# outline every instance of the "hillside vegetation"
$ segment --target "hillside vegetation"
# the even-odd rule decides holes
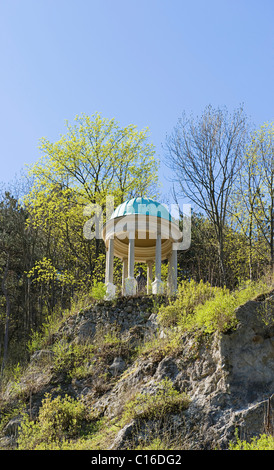
[[[232,292],[224,288],[213,288],[207,283],[181,282],[176,299],[169,300],[164,296],[137,297],[124,303],[123,299],[110,302],[97,300],[88,305],[76,306],[71,310],[51,316],[44,324],[40,333],[35,332],[29,342],[30,362],[23,366],[17,365],[6,372],[1,384],[1,429],[2,437],[0,441],[1,448],[36,449],[98,449],[119,448],[120,440],[125,449],[179,449],[190,448],[182,423],[192,400],[192,394],[187,385],[177,380],[174,370],[185,360],[193,368],[198,367],[202,356],[207,354],[217,337],[238,329],[237,307],[254,298],[261,300],[271,297],[272,281],[265,279],[256,283],[249,283]],[[274,441],[269,428],[269,433],[250,437],[250,442],[233,439],[225,445],[231,449],[274,448]],[[109,316],[109,323],[101,327],[97,317],[97,330],[91,332],[90,311]],[[268,328],[273,326],[273,310],[263,308],[259,320]],[[159,372],[160,364],[167,364],[167,368]],[[119,440],[119,431],[124,436]]]

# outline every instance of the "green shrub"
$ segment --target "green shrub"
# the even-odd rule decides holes
[[[159,335],[159,334],[148,339],[146,338],[144,342],[139,345],[135,350],[135,357],[142,357],[146,358],[148,357],[154,362],[159,362],[165,357],[169,355],[176,355],[181,352],[183,347],[181,339],[182,337],[182,332],[178,329],[174,328],[169,330],[163,335]]]
[[[176,300],[167,306],[161,306],[158,315],[160,323],[164,326],[170,326],[179,325],[185,327],[187,327],[196,306],[205,302],[214,296],[218,288],[212,286],[208,283],[201,281],[198,283],[193,280],[189,281],[183,281],[179,286]]]
[[[236,308],[260,294],[267,291],[268,287],[264,281],[243,283],[239,288],[234,291],[230,292],[227,288],[211,287],[209,283],[204,283],[201,281],[198,283],[192,280],[190,282],[186,281],[182,282],[178,289],[178,294],[176,300],[167,306],[162,306],[159,311],[158,317],[161,324],[166,327],[175,326],[180,326],[183,330],[201,329],[207,333],[211,333],[215,331],[225,331],[236,326],[237,322],[235,312]],[[265,316],[269,316],[269,312]]]
[[[63,372],[67,373],[69,377],[74,378],[74,377],[79,378],[84,377],[88,372],[88,365],[91,361],[91,359],[94,355],[94,346],[90,344],[83,344],[69,343],[63,340],[57,342],[53,345],[52,350],[54,354],[53,359],[53,365],[55,372]]]
[[[179,392],[173,388],[172,380],[166,378],[161,381],[155,394],[145,394],[141,393],[137,394],[133,400],[126,404],[124,415],[124,419],[127,421],[135,418],[144,419],[159,419],[173,412],[179,412],[188,407],[189,403],[189,399],[185,393]]]
[[[96,355],[97,360],[102,364],[107,364],[113,361],[116,356],[121,356],[121,357],[129,359],[131,354],[131,350],[127,342],[122,339],[118,329],[114,327],[108,330],[105,327],[104,332],[101,328],[97,330],[94,340],[94,344]]]
[[[222,332],[235,327],[237,323],[236,314],[236,308],[250,300],[267,289],[267,285],[262,282],[251,282],[249,281],[241,286],[235,291],[231,292],[226,288],[216,291],[215,296],[211,299],[207,301],[202,305],[198,305],[195,309],[191,324],[203,329],[206,333],[211,333],[217,330]]]
[[[240,440],[236,432],[236,442],[231,442],[229,445],[229,450],[274,450],[274,436],[265,434],[263,434],[257,437],[253,437],[249,443],[245,440]]]
[[[220,331],[224,331],[236,325],[236,318],[234,312],[237,305],[236,300],[234,296],[230,294],[228,290],[224,289],[216,293],[215,297],[209,300],[202,305],[198,305],[195,310],[194,316],[192,320],[192,324],[204,329],[203,330],[208,333],[211,333],[217,330]]]
[[[86,417],[86,410],[84,404],[66,395],[63,399],[59,396],[52,400],[48,393],[42,403],[42,406],[39,411],[38,420],[32,421],[26,414],[19,430],[18,445],[18,450],[35,450],[54,449],[62,448],[62,445],[69,439],[76,438],[79,434],[82,422]]]
[[[40,330],[41,331],[32,331],[31,337],[27,343],[27,347],[30,354],[31,354],[40,349],[47,347],[52,344],[53,340],[53,335],[57,332],[60,327],[61,323],[65,321],[66,317],[67,317],[71,314],[69,310],[63,311],[57,308],[56,308],[54,312],[47,316]]]
[[[103,300],[106,294],[106,286],[104,282],[100,282],[95,280],[94,281],[91,293],[92,298],[96,300]]]

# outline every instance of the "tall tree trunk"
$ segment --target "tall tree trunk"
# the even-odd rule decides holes
[[[273,188],[271,188],[271,198],[270,217],[270,247],[271,267],[271,271],[273,274],[274,270],[274,205]]]
[[[1,375],[3,375],[4,369],[7,361],[8,351],[9,328],[10,310],[10,301],[7,289],[5,283],[6,285],[6,280],[8,275],[9,261],[9,254],[8,256],[5,269],[1,287],[2,287],[2,291],[5,297],[6,303],[6,318],[5,329],[4,340],[3,357],[1,369]]]
[[[249,244],[249,277],[251,282],[253,279],[253,259],[252,252],[253,248],[252,244],[253,242],[252,238],[253,226],[253,214],[252,211],[250,215],[249,232],[249,236],[248,240]]]
[[[224,287],[227,283],[226,268],[225,270],[224,255],[223,247],[222,243],[219,242],[218,253],[219,258],[220,272],[221,282]]]

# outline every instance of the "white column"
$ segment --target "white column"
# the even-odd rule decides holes
[[[147,294],[150,294],[151,292],[152,275],[153,262],[150,260],[148,261],[147,262]]]
[[[113,283],[113,272],[114,252],[114,238],[113,240],[112,238],[108,240],[108,246],[106,262],[106,291],[105,300],[109,300],[115,297],[116,286]]]
[[[134,277],[134,256],[135,246],[135,242],[134,238],[130,239],[129,238],[128,256],[128,277],[130,278]]]
[[[108,254],[108,282],[113,283],[113,271],[114,253],[114,239],[109,239]]]
[[[135,232],[129,234],[128,258],[128,276],[125,280],[125,295],[128,296],[136,295],[137,286],[137,282],[135,278],[134,277],[134,254],[135,242],[134,235],[135,237]]]
[[[156,244],[156,249],[155,270],[155,280],[152,284],[152,293],[155,294],[159,294],[163,293],[164,288],[164,284],[161,280],[161,235],[158,231],[157,235]]]
[[[177,289],[177,250],[172,250],[172,251],[169,258],[168,273],[168,291],[170,295],[172,295],[176,293]]]
[[[105,284],[109,283],[108,282],[108,260],[109,256],[108,249],[106,249],[106,256],[105,271]]]
[[[123,258],[122,265],[122,295],[125,295],[125,279],[128,273],[128,260],[127,258]]]
[[[156,244],[156,251],[155,268],[155,278],[160,281],[161,281],[161,234],[158,233],[157,235]]]

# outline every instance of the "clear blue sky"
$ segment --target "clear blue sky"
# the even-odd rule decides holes
[[[183,110],[199,115],[207,105],[220,106],[226,105],[231,111],[242,102],[252,122],[257,126],[274,119],[274,39],[274,0],[60,0],[0,0],[0,55],[1,59],[0,116],[1,156],[0,181],[9,182],[24,165],[32,163],[39,157],[38,142],[43,135],[54,141],[64,132],[66,119],[72,122],[76,114],[101,112],[104,117],[115,118],[123,125],[136,124],[139,129],[148,126],[159,157],[163,156],[161,145],[172,130]],[[165,169],[161,164],[160,176],[166,190]]]

